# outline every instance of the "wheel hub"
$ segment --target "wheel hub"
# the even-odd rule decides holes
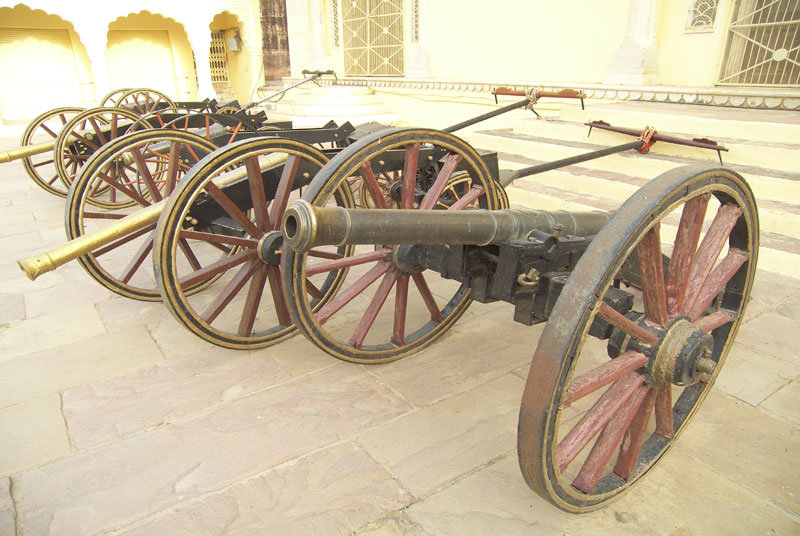
[[[281,263],[281,256],[283,244],[283,237],[280,231],[272,231],[265,234],[259,241],[257,248],[258,257],[267,264],[278,265]]]
[[[424,271],[424,265],[421,258],[423,250],[421,246],[417,245],[400,245],[393,248],[392,259],[393,264],[399,271],[407,273],[418,273]]]
[[[715,364],[711,357],[714,345],[713,337],[708,333],[699,329],[686,317],[678,317],[666,328],[650,354],[650,362],[647,367],[647,376],[649,385],[660,386],[671,384],[680,385],[691,385],[700,381],[702,374],[712,372]]]

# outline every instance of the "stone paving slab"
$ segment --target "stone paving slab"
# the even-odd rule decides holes
[[[759,271],[741,331],[711,396],[673,449],[630,493],[600,512],[579,516],[562,513],[531,492],[520,475],[514,446],[519,398],[542,326],[527,327],[512,323],[513,309],[506,304],[474,304],[452,330],[425,351],[394,363],[369,367],[336,362],[299,336],[262,351],[237,352],[216,348],[183,329],[160,303],[135,302],[97,290],[81,268],[71,264],[31,282],[21,274],[14,260],[62,241],[63,202],[36,188],[16,163],[0,167],[0,227],[6,224],[0,266],[0,534],[357,534],[361,536],[401,536],[529,534],[800,534],[800,474],[795,463],[800,446],[800,354],[794,337],[800,327],[800,280]],[[0,139],[0,148],[17,144],[15,140]]]

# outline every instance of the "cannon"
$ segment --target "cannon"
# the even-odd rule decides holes
[[[284,214],[281,270],[290,318],[308,340],[332,356],[355,363],[383,363],[420,351],[446,332],[472,302],[506,301],[514,306],[514,320],[528,325],[547,321],[533,355],[519,414],[518,453],[522,476],[535,492],[559,508],[576,513],[600,508],[632,487],[670,449],[706,397],[732,345],[750,295],[758,254],[758,214],[751,189],[738,173],[718,166],[676,168],[650,181],[612,214],[509,210],[498,201],[496,182],[492,183],[474,150],[450,134],[422,129],[397,129],[366,137],[348,147],[323,166],[302,197]],[[374,186],[374,171],[392,150],[404,153],[404,172],[388,203],[376,199],[374,208],[350,208],[336,201],[353,175]],[[446,146],[445,165],[428,192],[417,191],[415,172],[422,147]],[[460,168],[472,177],[472,188],[462,197],[436,211],[439,190],[454,174]],[[335,275],[341,290],[329,301],[314,298],[311,286]]]

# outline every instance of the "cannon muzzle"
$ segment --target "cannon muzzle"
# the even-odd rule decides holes
[[[169,197],[157,203],[144,207],[98,231],[81,236],[43,253],[17,261],[18,265],[29,279],[33,280],[41,274],[49,272],[66,263],[79,257],[90,253],[130,234],[156,223]],[[240,167],[216,178],[214,182],[218,187],[222,188],[247,177],[247,171],[245,167]],[[260,170],[262,172],[282,164],[287,158],[287,154],[274,154],[263,157],[259,160]]]
[[[458,211],[428,210],[347,209],[340,207],[315,207],[303,199],[293,204],[286,212],[282,226],[285,242],[296,251],[303,252],[315,247],[325,245],[366,244],[405,244],[409,245],[462,244],[482,245],[502,243],[527,236],[533,231],[579,236],[594,236],[613,214],[600,211],[578,212],[531,210],[462,210]]]
[[[26,158],[32,156],[45,153],[53,150],[56,141],[50,141],[32,145],[27,145],[8,151],[0,151],[0,163],[5,163]]]

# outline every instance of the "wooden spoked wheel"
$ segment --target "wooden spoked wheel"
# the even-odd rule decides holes
[[[426,271],[412,261],[414,248],[395,243],[336,250],[320,248],[301,255],[285,247],[283,258],[284,284],[293,318],[299,329],[318,347],[337,358],[353,362],[374,363],[394,360],[423,348],[445,333],[464,312],[470,303],[470,289],[460,283],[442,278],[437,272]],[[365,137],[346,148],[329,162],[315,178],[303,198],[316,206],[330,205],[341,191],[352,192],[353,183],[360,181],[359,189],[369,192],[372,207],[386,210],[403,209],[434,210],[440,202],[452,181],[468,176],[471,187],[449,210],[458,210],[475,206],[492,209],[504,208],[500,203],[495,184],[477,152],[457,137],[433,129],[388,129]],[[334,273],[342,280],[341,292],[329,302],[321,305],[309,296],[309,287]],[[386,171],[390,175],[396,170],[398,179],[390,189],[391,204],[387,199],[377,177]]]
[[[631,487],[667,452],[706,398],[733,342],[751,290],[757,259],[759,230],[755,199],[743,178],[731,170],[690,167],[673,170],[650,182],[628,199],[596,237],[569,278],[541,336],[531,366],[520,410],[518,448],[521,469],[528,484],[540,495],[558,507],[574,513],[598,509]],[[637,280],[632,310],[623,316],[602,300],[617,283]],[[590,331],[612,333],[608,341],[589,336]]]
[[[92,232],[102,231],[124,218],[141,212],[145,208],[166,198],[191,167],[216,148],[211,142],[193,134],[171,129],[150,129],[128,134],[101,147],[87,162],[73,184],[67,197],[66,216],[67,237],[71,240]],[[78,259],[83,268],[98,282],[115,293],[138,300],[159,301],[160,297],[152,271],[151,255],[156,218],[133,231],[116,237],[112,242]],[[187,262],[194,262],[190,242],[181,244]]]
[[[70,120],[86,109],[79,107],[63,107],[51,110],[42,114],[33,120],[26,129],[21,139],[20,147],[50,142],[55,142],[59,133]],[[31,179],[40,187],[52,194],[61,197],[66,197],[67,189],[60,180],[58,174],[52,152],[49,151],[43,154],[26,157],[22,160],[24,168]]]
[[[164,93],[153,89],[145,88],[135,88],[122,93],[116,103],[116,107],[128,109],[140,115],[163,109],[176,109],[176,104]]]
[[[63,128],[58,134],[53,151],[53,157],[58,175],[62,182],[62,186],[69,187],[88,159],[102,146],[118,138],[126,133],[131,129],[131,125],[140,118],[136,113],[120,108],[94,108],[75,115]]]
[[[100,100],[99,107],[114,107],[117,103],[122,95],[130,91],[133,88],[120,88],[111,91],[107,94]]]
[[[295,334],[282,288],[280,260],[283,249],[280,224],[287,205],[314,176],[328,159],[323,153],[305,144],[291,140],[257,138],[238,142],[215,151],[194,167],[168,201],[156,229],[154,268],[164,301],[176,319],[194,333],[213,344],[236,349],[259,348],[279,342]],[[326,300],[336,289],[336,278],[332,277],[309,290],[315,299]],[[181,245],[191,241],[198,263],[181,262]],[[198,294],[190,295],[184,289],[216,276],[220,278]],[[339,199],[341,206],[353,207],[352,198],[346,195]],[[218,260],[220,250],[227,255]]]

